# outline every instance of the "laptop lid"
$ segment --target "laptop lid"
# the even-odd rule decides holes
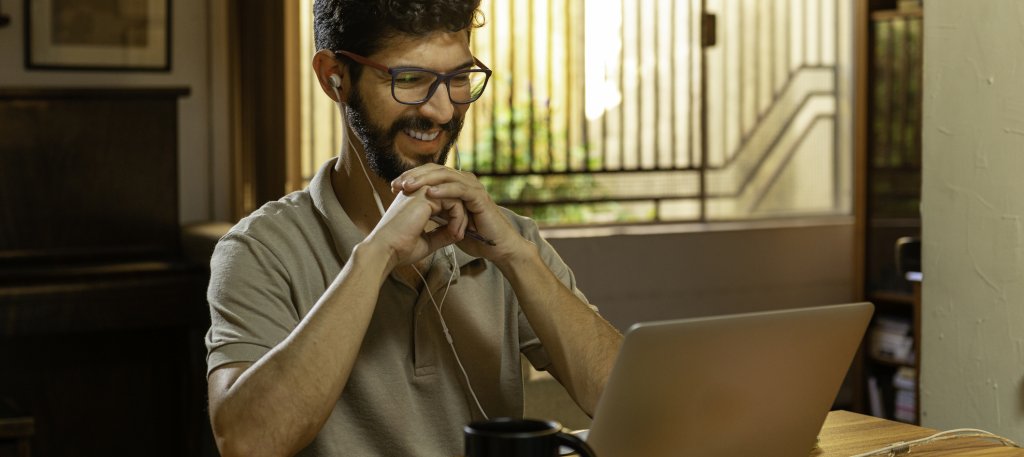
[[[736,456],[791,457],[810,453],[861,340],[874,308],[870,303],[849,304],[636,324],[628,332],[597,408],[587,441],[600,457]]]

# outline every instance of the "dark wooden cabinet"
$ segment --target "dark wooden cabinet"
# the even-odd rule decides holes
[[[210,454],[205,408],[205,369],[202,336],[209,322],[204,296],[206,273],[203,267],[189,264],[181,254],[178,209],[177,100],[189,92],[185,89],[0,89],[0,397],[12,412],[35,419],[30,451],[34,457],[118,455],[176,456]]]
[[[0,260],[22,258],[37,261],[49,258],[93,260],[98,257],[110,258],[117,255],[153,258],[175,254],[178,233],[177,99],[188,92],[182,89],[144,90],[60,89],[54,90],[0,89]]]

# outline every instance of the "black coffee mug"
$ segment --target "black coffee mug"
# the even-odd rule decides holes
[[[556,422],[527,419],[503,418],[497,418],[486,421],[474,422],[464,427],[465,457],[559,457],[559,446],[567,446],[583,457],[593,457],[595,454],[585,442],[573,435],[562,432],[562,425]]]

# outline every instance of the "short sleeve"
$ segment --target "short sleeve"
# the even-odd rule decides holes
[[[211,259],[211,276],[207,296],[211,312],[211,326],[205,338],[207,350],[207,374],[222,365],[237,362],[256,362],[272,348],[285,339],[298,324],[299,316],[293,303],[287,270],[279,258],[264,245],[250,236],[239,233],[229,233],[218,244]]]

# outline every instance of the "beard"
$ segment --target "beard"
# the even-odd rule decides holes
[[[425,131],[432,129],[436,124],[428,118],[413,113],[397,119],[387,128],[377,126],[370,119],[365,104],[358,91],[353,91],[346,106],[346,116],[353,131],[363,145],[368,165],[374,173],[389,182],[397,178],[403,173],[417,166],[405,164],[394,150],[395,138],[406,130]],[[435,163],[445,165],[450,148],[455,144],[463,126],[464,119],[456,110],[451,120],[439,126],[442,132],[448,136],[448,140],[441,148]]]

